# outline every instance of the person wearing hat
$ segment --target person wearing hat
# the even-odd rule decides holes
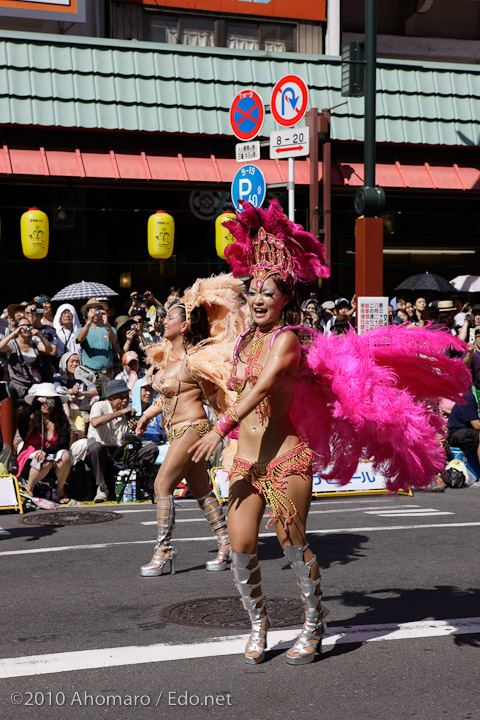
[[[70,500],[65,497],[64,489],[71,467],[68,449],[70,444],[71,434],[70,424],[63,408],[63,396],[58,393],[53,383],[44,382],[32,386],[24,399],[28,406],[18,415],[18,429],[24,443],[22,449],[17,458],[18,475],[26,482],[26,491],[33,496],[35,486],[53,470],[56,478],[56,499],[62,503],[66,503]]]
[[[133,387],[139,378],[145,374],[145,371],[140,369],[139,358],[137,353],[133,351],[126,351],[122,357],[122,363],[123,367],[122,371],[115,376],[115,379],[122,379],[127,385],[130,391],[132,391]]]
[[[137,423],[135,419],[135,410],[129,406],[129,389],[123,379],[115,379],[108,382],[106,388],[105,399],[96,402],[92,405],[90,415],[90,424],[88,432],[87,459],[94,472],[97,490],[94,500],[97,503],[107,501],[110,492],[113,496],[114,460],[120,460],[123,450],[119,453],[119,448],[123,447],[125,434],[135,430]],[[138,452],[138,461],[143,472],[147,474],[153,471],[158,452],[157,446],[152,443],[145,443]]]
[[[76,338],[81,347],[81,361],[82,365],[98,373],[103,393],[104,392],[107,381],[113,379],[114,373],[113,369],[114,361],[114,346],[117,342],[117,336],[110,324],[107,313],[108,308],[104,303],[95,298],[90,298],[86,304],[81,308],[81,312],[85,319],[85,324],[77,333]]]
[[[449,331],[453,336],[458,334],[456,329],[454,319],[457,312],[457,309],[451,300],[439,300],[432,302],[436,303],[436,307],[432,304],[433,306],[432,311],[438,319],[438,323],[448,328]]]
[[[337,334],[344,332],[349,329],[349,324],[353,322],[353,318],[356,308],[356,298],[355,295],[351,302],[345,297],[336,298],[334,305],[334,314],[326,324],[325,331],[328,335],[332,333]]]

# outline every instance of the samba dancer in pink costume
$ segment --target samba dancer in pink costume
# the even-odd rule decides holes
[[[330,475],[348,483],[361,456],[374,454],[394,490],[406,483],[427,485],[441,464],[441,454],[435,434],[439,427],[438,415],[426,399],[437,395],[456,396],[463,390],[464,371],[445,355],[444,350],[453,339],[434,331],[381,329],[380,335],[317,337],[306,358],[295,332],[298,321],[295,281],[310,282],[329,275],[323,244],[286,219],[277,200],[265,211],[246,204],[236,220],[225,224],[237,240],[225,251],[235,277],[249,275],[248,301],[253,327],[242,334],[235,349],[231,388],[237,392],[237,402],[221,417],[213,429],[189,448],[195,463],[209,457],[221,439],[239,427],[237,455],[230,470],[228,529],[232,550],[232,570],[244,606],[250,616],[252,630],[245,652],[245,662],[255,664],[264,661],[269,620],[265,609],[257,552],[259,527],[267,502],[271,508],[271,518],[279,541],[296,578],[305,607],[305,619],[301,634],[286,655],[287,664],[300,665],[312,662],[325,632],[325,609],[322,605],[318,562],[306,541],[306,524],[312,489],[312,466],[331,466]],[[394,428],[400,420],[403,434],[406,422],[412,424],[418,437],[408,437],[412,447],[405,448]],[[391,357],[399,353],[405,368],[403,375],[399,360]],[[461,373],[453,379],[448,374],[453,369]],[[338,371],[341,388],[335,386]],[[416,381],[411,372],[416,362]],[[416,483],[409,475],[416,471]]]

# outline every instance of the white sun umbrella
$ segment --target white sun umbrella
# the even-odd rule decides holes
[[[88,299],[93,297],[98,298],[115,297],[119,294],[104,284],[92,282],[81,281],[81,282],[72,284],[59,291],[52,299],[52,301],[64,301]]]
[[[480,276],[476,275],[462,275],[456,277],[450,281],[457,291],[475,293],[480,291]]]

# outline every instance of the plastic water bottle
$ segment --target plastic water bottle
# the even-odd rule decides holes
[[[132,490],[131,486],[131,482],[128,482],[125,488],[123,495],[123,502],[130,502],[131,498],[131,494]]]
[[[134,480],[132,480],[130,484],[131,484],[131,500],[132,502],[136,502],[136,481]]]

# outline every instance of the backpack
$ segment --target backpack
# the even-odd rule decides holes
[[[453,488],[462,488],[469,483],[469,474],[467,468],[463,462],[457,459],[452,459],[446,466],[445,470],[442,475],[442,479],[447,486]]]

